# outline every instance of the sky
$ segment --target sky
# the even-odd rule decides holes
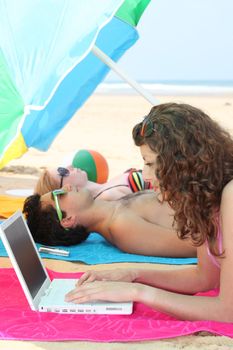
[[[138,25],[139,39],[135,45],[129,49],[119,61],[119,66],[133,78],[140,82],[164,82],[168,81],[181,82],[221,82],[233,86],[233,0],[151,0]],[[122,80],[114,73],[110,73],[104,82],[121,82]]]

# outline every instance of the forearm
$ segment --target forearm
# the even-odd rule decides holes
[[[156,270],[134,269],[134,282],[138,282],[159,288],[175,292],[187,294],[192,294],[209,289],[214,286],[207,286],[205,279],[201,278],[197,266],[187,267],[181,269],[167,270]]]
[[[136,294],[135,301],[141,302],[159,311],[167,313],[175,317],[180,319],[191,320],[212,320],[226,322],[233,322],[233,317],[232,312],[228,312],[223,303],[219,297],[211,297],[193,296],[174,293],[151,287],[139,284],[136,284]]]

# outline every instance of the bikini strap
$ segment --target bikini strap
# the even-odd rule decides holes
[[[126,184],[120,184],[118,185],[111,186],[109,187],[104,189],[97,194],[94,198],[95,199],[100,196],[100,195],[106,191],[107,191],[113,188],[120,187],[128,187],[126,188],[130,187]]]

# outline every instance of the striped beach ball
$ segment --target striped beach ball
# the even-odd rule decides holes
[[[109,173],[109,169],[108,164],[105,158],[98,152],[93,150],[81,149],[75,155],[72,162],[72,166],[79,169],[84,170],[87,174],[89,182],[90,181],[96,182],[101,184],[107,182]]]

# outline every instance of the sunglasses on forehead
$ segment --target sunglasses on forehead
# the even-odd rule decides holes
[[[59,203],[58,196],[61,195],[66,194],[67,192],[66,190],[62,189],[57,189],[53,191],[52,190],[52,194],[55,204],[56,210],[58,217],[59,221],[63,220],[62,219],[62,213]]]
[[[61,177],[60,185],[60,189],[63,185],[63,178],[69,176],[70,174],[70,173],[69,169],[68,169],[64,167],[58,167],[57,170],[58,175]]]
[[[152,121],[147,118],[149,117],[145,117],[145,118],[142,123],[140,132],[140,136],[144,137],[148,137],[152,135],[156,130]]]

